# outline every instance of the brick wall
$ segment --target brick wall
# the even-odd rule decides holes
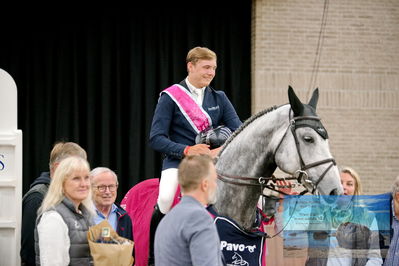
[[[389,190],[394,178],[399,175],[399,1],[385,0],[340,0],[328,1],[328,6],[324,6],[325,0],[253,0],[252,33],[252,112],[254,113],[270,106],[288,103],[287,91],[288,85],[292,86],[302,101],[307,101],[316,86],[321,92],[317,111],[329,133],[331,151],[339,164],[350,166],[359,172],[363,183],[365,193],[369,194],[382,193]],[[323,10],[327,10],[323,33],[324,38],[318,39],[323,19]]]

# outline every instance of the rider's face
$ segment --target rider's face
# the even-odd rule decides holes
[[[205,87],[209,85],[213,79],[215,75],[217,65],[216,63],[216,59],[211,59],[213,60],[200,60],[195,63],[189,62],[187,64],[188,74],[188,78],[190,83],[197,88],[200,88]]]

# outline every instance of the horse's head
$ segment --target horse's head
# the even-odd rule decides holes
[[[315,90],[308,104],[303,104],[296,95],[292,88],[289,85],[288,94],[292,112],[290,112],[290,125],[286,131],[275,151],[275,161],[278,167],[285,172],[299,176],[303,185],[312,193],[318,193],[324,195],[339,195],[343,193],[338,170],[330,152],[328,140],[328,134],[316,113],[316,108],[318,100],[318,89]]]
[[[272,183],[274,170],[278,167],[283,171],[293,175],[290,179],[297,179],[312,193],[317,193],[325,195],[338,195],[343,193],[338,170],[329,150],[328,135],[316,113],[316,107],[318,99],[318,90],[315,90],[309,104],[302,104],[290,86],[289,91],[289,101],[291,105],[270,108],[253,115],[227,140],[219,154],[219,159],[216,165],[218,176],[218,197],[214,208],[222,215],[232,218],[245,229],[251,230],[256,214],[256,208],[260,194],[266,188],[275,189]],[[275,202],[268,199],[271,208]]]

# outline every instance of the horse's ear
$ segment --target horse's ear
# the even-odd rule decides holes
[[[294,113],[294,116],[299,116],[303,113],[303,109],[304,109],[303,105],[299,99],[296,95],[292,87],[290,85],[288,88],[288,95],[290,104],[292,109]]]
[[[318,100],[319,96],[319,92],[318,88],[316,88],[313,93],[311,98],[308,104],[309,105],[311,106],[316,110]]]

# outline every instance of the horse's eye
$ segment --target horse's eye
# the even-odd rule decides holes
[[[304,141],[308,143],[314,143],[314,141],[313,137],[309,136],[304,136]]]

